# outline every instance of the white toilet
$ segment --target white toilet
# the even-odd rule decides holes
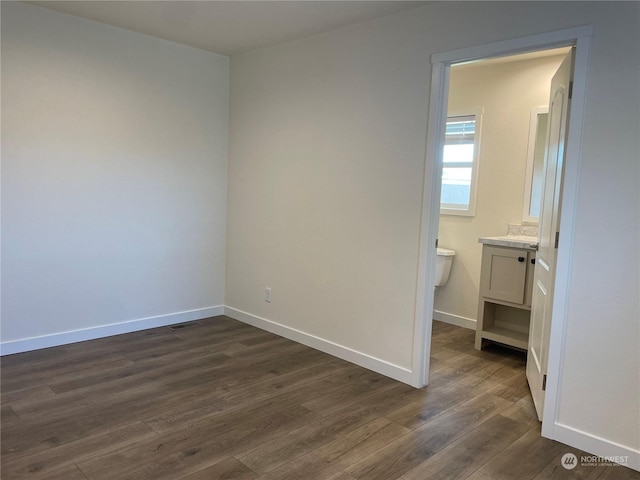
[[[450,273],[452,262],[455,255],[455,251],[443,248],[438,247],[437,250],[436,273],[435,286],[443,286],[447,283]]]

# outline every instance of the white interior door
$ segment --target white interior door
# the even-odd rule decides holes
[[[559,238],[560,201],[562,188],[562,178],[565,150],[567,125],[570,107],[572,70],[573,66],[573,50],[566,57],[555,74],[551,83],[545,164],[545,179],[539,224],[539,246],[536,257],[526,373],[537,413],[540,420],[543,414],[551,318],[557,249]]]

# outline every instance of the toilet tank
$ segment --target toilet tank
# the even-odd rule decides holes
[[[444,286],[447,282],[449,277],[455,251],[449,249],[438,247],[437,250],[436,271],[435,286]]]

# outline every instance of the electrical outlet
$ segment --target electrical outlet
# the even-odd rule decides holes
[[[271,303],[271,288],[269,287],[265,287],[264,296],[264,298],[265,302],[270,303]]]

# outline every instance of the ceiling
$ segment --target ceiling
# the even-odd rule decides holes
[[[159,1],[155,0],[137,1],[88,1],[28,1],[28,3],[184,44],[228,56],[316,34],[424,5],[424,1],[203,1]]]

